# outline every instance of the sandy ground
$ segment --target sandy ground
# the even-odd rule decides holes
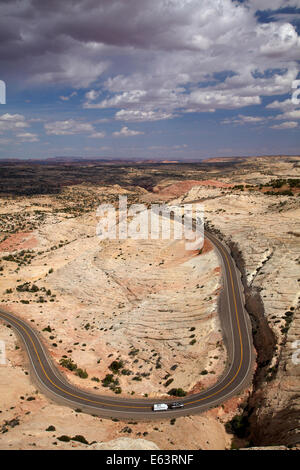
[[[129,375],[121,374],[118,378],[122,393],[155,396],[163,396],[172,387],[181,387],[188,392],[212,384],[224,368],[226,361],[217,311],[217,300],[220,287],[220,271],[217,257],[210,245],[206,244],[200,255],[198,251],[186,251],[184,242],[179,240],[99,240],[94,231],[96,224],[95,214],[89,213],[83,216],[43,226],[31,236],[38,241],[31,264],[23,266],[16,272],[14,263],[8,261],[3,264],[7,269],[2,286],[13,293],[4,294],[4,306],[29,321],[40,331],[57,365],[63,356],[67,356],[88,373],[88,378],[84,380],[62,368],[72,382],[98,391],[99,387],[92,378],[102,380],[109,371],[109,366],[115,360],[121,360]],[[19,249],[20,240],[14,235],[2,243],[7,245],[15,240],[15,249]],[[27,281],[30,292],[18,291],[15,286],[23,286]],[[100,387],[101,393],[115,393],[109,388]],[[204,370],[210,372],[199,381],[199,374]],[[37,286],[38,292],[31,292],[32,285]]]
[[[27,371],[25,353],[20,349],[15,349],[21,345],[12,330],[0,323],[0,336],[6,343],[7,364],[0,367],[0,449],[141,449],[219,449],[230,448],[231,436],[225,432],[223,423],[230,419],[236,407],[236,401],[242,402],[242,397],[221,407],[198,416],[182,417],[174,421],[168,420],[149,422],[143,422],[107,420],[77,412],[67,407],[57,405],[38,392]],[[83,444],[73,440],[64,443],[58,439],[62,436],[75,437],[78,435],[83,436],[89,444]]]
[[[210,244],[206,243],[201,251],[187,251],[183,240],[119,240],[101,241],[95,234],[97,219],[94,211],[73,216],[63,211],[64,199],[56,206],[48,197],[32,198],[32,207],[47,207],[47,215],[34,231],[11,234],[1,243],[2,257],[0,279],[3,296],[2,306],[30,322],[40,333],[55,363],[72,383],[100,394],[115,394],[115,387],[102,387],[102,380],[111,373],[110,366],[114,360],[122,361],[122,368],[129,374],[115,373],[114,377],[118,382],[118,392],[125,395],[164,397],[171,388],[181,387],[188,393],[200,390],[215,382],[224,369],[226,358],[217,311],[217,301],[221,283],[219,261]],[[175,422],[143,423],[134,424],[104,420],[83,414],[51,402],[38,391],[28,375],[26,357],[11,329],[1,325],[0,339],[5,341],[8,364],[0,367],[0,426],[0,448],[51,448],[92,447],[103,448],[105,442],[114,441],[112,446],[175,448],[224,448],[230,446],[230,436],[224,431],[223,416],[225,421],[234,411],[224,412],[224,408],[200,416],[181,418]],[[83,379],[59,364],[64,355],[89,374]],[[73,441],[63,442],[56,438],[62,435],[73,437],[78,434],[97,444],[89,446]],[[28,200],[20,198],[17,202],[19,212],[29,205]],[[50,425],[55,427],[55,432],[45,431]],[[182,425],[188,430],[183,440]],[[14,261],[2,258],[13,254]],[[4,212],[11,211],[8,201]],[[118,439],[124,437],[133,442]]]
[[[2,225],[17,225],[17,233],[7,234],[0,246],[1,253],[0,274],[2,306],[28,320],[37,328],[57,365],[71,382],[99,393],[114,394],[114,387],[103,387],[101,381],[111,371],[109,367],[114,360],[122,361],[122,367],[129,375],[114,373],[122,395],[163,397],[170,388],[181,387],[190,393],[212,384],[224,368],[226,359],[217,312],[217,300],[221,284],[219,260],[208,244],[203,251],[186,252],[181,241],[146,240],[100,241],[95,234],[97,219],[95,215],[96,201],[109,202],[119,194],[131,194],[119,188],[86,188],[82,185],[66,188],[59,198],[44,196],[3,201],[1,208]],[[298,371],[291,365],[292,343],[298,336],[298,327],[284,333],[286,311],[297,308],[299,292],[299,258],[298,254],[299,206],[296,198],[267,196],[261,193],[239,192],[230,186],[238,183],[262,184],[278,173],[288,177],[297,175],[297,168],[292,164],[278,160],[268,175],[270,159],[260,159],[257,170],[234,172],[233,181],[224,177],[210,186],[210,180],[176,183],[167,180],[159,185],[157,194],[141,191],[141,201],[168,200],[179,196],[177,202],[199,200],[205,204],[205,216],[212,225],[223,233],[227,240],[237,243],[243,254],[248,284],[260,289],[267,320],[277,337],[277,346],[271,367],[283,363],[280,380],[267,382],[269,393],[266,406],[272,411],[273,402],[290,405],[286,397],[293,397],[297,389]],[[77,412],[51,402],[38,392],[27,371],[26,357],[11,329],[0,324],[0,338],[6,345],[7,364],[0,367],[0,448],[125,448],[196,449],[223,449],[231,447],[231,436],[225,432],[224,424],[236,414],[249,390],[220,407],[198,416],[179,418],[175,422],[133,423],[104,420]],[[84,380],[58,364],[64,355],[89,374]],[[64,443],[57,438],[63,435],[71,437],[82,434],[91,445],[83,444],[73,440]],[[51,424],[56,430],[46,431]],[[13,259],[2,259],[11,255]]]

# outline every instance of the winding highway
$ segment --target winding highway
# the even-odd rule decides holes
[[[250,320],[244,306],[243,291],[239,273],[227,247],[216,238],[211,232],[205,231],[205,235],[212,243],[221,261],[223,286],[219,301],[219,314],[228,355],[228,365],[224,373],[214,385],[204,391],[178,399],[139,399],[105,396],[85,391],[68,383],[52,362],[39,334],[28,323],[7,311],[0,309],[0,319],[11,325],[21,338],[23,342],[27,352],[34,379],[41,391],[62,405],[67,405],[85,412],[101,416],[128,419],[132,418],[145,420],[159,418],[159,419],[198,413],[220,404],[241,391],[249,382],[252,376],[254,351],[252,341]],[[184,404],[184,408],[172,409],[165,411],[152,412],[153,403],[169,403],[179,401]]]

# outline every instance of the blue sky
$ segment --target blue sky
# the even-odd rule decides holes
[[[7,89],[6,104],[0,104],[0,158],[50,158],[56,156],[150,159],[198,159],[210,156],[268,154],[300,154],[300,106],[291,100],[293,82],[300,79],[300,0],[247,1],[219,0],[127,0],[123,2],[116,0],[54,0],[41,2],[37,0],[0,1],[0,79],[5,81]]]

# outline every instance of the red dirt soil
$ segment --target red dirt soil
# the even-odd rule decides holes
[[[38,245],[38,242],[34,235],[30,232],[18,232],[20,233],[13,234],[8,238],[2,242],[0,244],[0,252],[10,252],[18,250],[28,249],[32,249]]]
[[[211,242],[206,238],[204,238],[204,242],[201,254],[204,254],[212,250],[213,248],[213,246]],[[218,272],[220,272],[221,271],[218,269],[221,269],[217,267],[216,269],[215,267],[215,271]],[[219,270],[219,271],[216,271],[217,270]]]
[[[228,188],[232,187],[232,185],[222,182],[215,180],[201,180],[203,181],[195,180],[187,180],[185,181],[180,181],[165,187],[158,185],[153,188],[153,192],[156,193],[177,197],[189,191],[192,187],[197,186],[208,186],[222,188]]]

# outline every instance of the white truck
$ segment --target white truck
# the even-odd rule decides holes
[[[159,404],[154,404],[152,408],[153,411],[164,411],[168,410],[168,405],[163,403],[157,403]]]

